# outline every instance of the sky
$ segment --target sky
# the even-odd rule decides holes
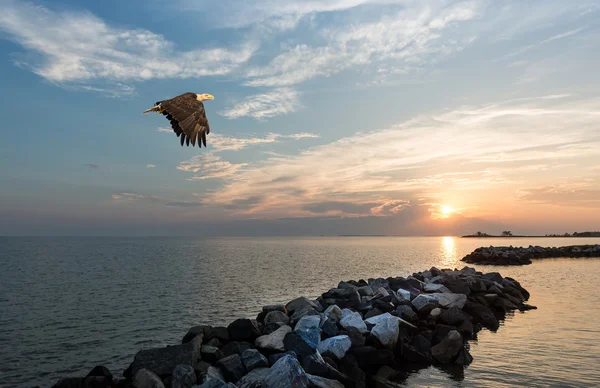
[[[417,235],[458,235],[473,232],[547,234],[600,229],[600,3],[596,0],[501,0],[314,0],[262,1],[146,0],[142,1],[0,0],[0,126],[0,235],[105,235],[270,236],[362,234]],[[181,147],[164,116],[140,114],[156,102],[185,92],[211,93],[216,99],[204,102],[211,127],[206,148]]]

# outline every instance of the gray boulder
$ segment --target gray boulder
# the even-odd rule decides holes
[[[261,335],[261,334],[255,322],[249,319],[237,319],[230,324],[227,328],[229,335],[229,339],[232,341],[239,341],[254,342],[255,339]]]
[[[244,351],[248,349],[253,348],[252,344],[251,344],[247,342],[241,342],[233,341],[228,343],[220,349],[222,354],[222,357],[226,357],[235,354],[241,355]]]
[[[223,355],[220,349],[216,347],[206,345],[202,345],[201,348],[201,359],[210,363],[214,363],[218,361],[219,359],[223,357]]]
[[[237,386],[232,383],[227,383],[221,380],[212,378],[207,380],[200,385],[198,386],[194,386],[194,388],[237,388]]]
[[[448,364],[452,362],[456,357],[464,346],[462,337],[458,331],[452,329],[448,334],[441,342],[431,348],[432,355],[435,360],[442,364]]]
[[[255,369],[268,367],[269,365],[268,361],[265,356],[255,349],[247,349],[242,355],[242,361],[247,371],[249,372]]]
[[[165,388],[163,383],[157,375],[151,371],[147,369],[142,368],[137,371],[134,376],[133,383],[134,388]]]
[[[440,304],[439,303],[435,297],[433,295],[435,294],[421,294],[411,301],[412,305],[418,310],[416,311],[421,311],[431,307],[431,309],[436,307]]]
[[[338,284],[337,288],[340,289],[348,289],[357,290],[359,287],[353,284],[347,282],[341,281]]]
[[[285,306],[288,312],[288,314],[292,314],[296,311],[305,308],[311,308],[317,311],[322,310],[321,306],[305,297],[300,297],[291,301]]]
[[[414,322],[418,320],[418,316],[410,306],[406,305],[399,305],[396,309],[396,313],[397,313],[399,317],[406,321],[410,322]]]
[[[378,339],[382,345],[391,350],[395,348],[398,340],[399,332],[399,318],[387,313],[367,319],[365,322],[375,325],[371,330],[371,335]]]
[[[277,353],[269,355],[268,358],[269,364],[272,365],[276,363],[279,359],[287,355],[289,355],[295,358],[298,358],[297,354],[295,352],[291,351],[287,351],[282,353]]]
[[[270,370],[269,368],[258,368],[253,370],[237,382],[236,386],[239,388],[263,388],[263,383],[267,375],[269,374]]]
[[[482,304],[470,301],[467,301],[464,307],[464,311],[472,316],[474,323],[480,323],[484,326],[493,331],[497,330],[499,327],[499,322],[492,311],[492,310]]]
[[[292,331],[291,326],[284,325],[271,334],[258,337],[255,342],[255,346],[258,348],[276,351],[284,351],[285,349],[283,341],[286,335]]]
[[[431,283],[429,283],[424,286],[424,291],[427,292],[449,293],[451,293],[451,292],[448,288],[441,284]]]
[[[341,335],[333,337],[324,340],[318,345],[318,350],[321,355],[335,358],[339,360],[343,358],[350,348],[352,344],[350,337],[346,335]]]
[[[277,305],[271,305],[263,306],[262,310],[264,313],[268,313],[274,311],[279,311],[285,313],[286,313],[286,309],[285,305],[279,304]]]
[[[373,289],[369,286],[364,286],[357,289],[357,290],[361,296],[373,296],[374,292]]]
[[[437,307],[430,311],[429,318],[436,319],[442,314],[442,309],[438,307]]]
[[[440,318],[441,322],[448,325],[457,326],[461,325],[464,321],[469,320],[468,315],[462,311],[458,306],[454,306],[449,309],[445,310],[440,314]]]
[[[388,280],[383,278],[371,278],[369,279],[368,280],[368,285],[374,290],[376,290],[382,287],[385,288],[389,288],[390,286]]]
[[[329,379],[322,377],[309,374],[307,374],[308,379],[311,387],[318,388],[344,388],[343,384],[336,380]]]
[[[380,296],[384,298],[388,296],[389,296],[389,292],[384,287],[380,287],[375,291],[374,296]]]
[[[411,298],[411,292],[407,290],[400,288],[399,288],[395,294],[396,298],[400,301],[405,301],[410,302]]]
[[[225,378],[221,370],[218,368],[214,366],[210,366],[207,370],[205,377],[204,375],[204,380],[215,379],[223,381],[225,380]]]
[[[307,373],[325,378],[343,381],[347,381],[348,377],[340,372],[332,365],[325,361],[323,357],[317,352],[312,354],[304,357],[301,365],[304,371]]]
[[[293,331],[297,333],[305,340],[305,342],[309,345],[316,350],[320,341],[321,334],[320,333],[320,320],[321,320],[319,315],[312,315],[310,316],[305,316],[298,321]]]
[[[414,363],[424,364],[427,365],[432,363],[431,350],[431,344],[426,338],[421,335],[418,335],[413,338],[412,344],[404,343],[402,350],[402,358],[407,361]]]
[[[292,332],[285,335],[284,341],[284,346],[286,351],[292,351],[302,359],[302,358],[316,352],[316,347],[313,347],[313,344],[308,343],[306,339],[297,332]]]
[[[464,365],[464,366],[468,365],[473,361],[473,357],[472,357],[469,352],[466,348],[462,348],[464,349],[461,349],[457,357],[456,358],[455,363],[459,365]]]
[[[332,337],[336,335],[338,331],[338,328],[335,322],[335,321],[330,318],[325,318],[324,320],[322,319],[320,324],[320,328],[323,335],[326,338]]]
[[[324,313],[325,317],[332,319],[336,323],[340,321],[342,317],[342,310],[336,305],[332,305],[327,308]]]
[[[435,298],[438,302],[441,307],[450,308],[455,306],[461,309],[463,308],[467,300],[467,295],[463,294],[449,293],[436,293],[431,295],[431,297]]]
[[[182,340],[182,344],[185,343],[189,342],[195,337],[199,335],[201,335],[204,337],[209,333],[212,328],[211,326],[205,325],[199,325],[197,326],[191,327],[183,338]]]
[[[289,324],[290,320],[290,319],[284,312],[276,310],[277,311],[272,311],[268,313],[267,314],[264,319],[264,323],[265,325],[274,324],[279,324],[279,326]]]
[[[314,308],[309,306],[305,306],[294,311],[290,316],[290,320],[292,324],[294,324],[299,321],[302,317],[306,316],[315,315],[319,315],[319,314],[318,310]]]
[[[306,374],[295,357],[287,355],[278,360],[270,369],[270,371],[264,380],[263,385],[264,388],[303,388],[308,387],[309,382]]]
[[[368,331],[367,327],[361,316],[358,312],[354,312],[348,309],[342,309],[342,317],[340,321],[340,325],[346,329],[351,328],[356,328],[359,332],[363,333],[367,333]]]
[[[241,356],[237,354],[233,354],[233,355],[223,358],[217,362],[216,367],[221,370],[226,381],[235,382],[242,378],[246,373],[246,369],[242,361]]]
[[[174,370],[172,376],[171,388],[190,388],[197,383],[197,379],[196,374],[194,368],[190,365],[177,365]]]
[[[170,375],[177,365],[183,364],[195,367],[199,361],[201,356],[201,352],[202,336],[198,335],[189,342],[179,345],[143,350],[137,353],[134,357],[133,363],[131,365],[131,371],[134,376],[140,369],[146,369],[154,373],[159,376]]]

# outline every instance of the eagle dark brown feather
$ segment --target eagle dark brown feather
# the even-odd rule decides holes
[[[180,139],[180,142],[183,147],[184,141],[188,147],[191,141],[193,147],[197,143],[200,148],[203,143],[206,148],[206,135],[210,133],[210,127],[205,113],[205,109],[203,103],[197,100],[195,93],[186,93],[168,100],[160,101],[156,103],[163,110],[162,114],[169,120],[174,131]]]

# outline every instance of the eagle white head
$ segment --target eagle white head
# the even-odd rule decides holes
[[[196,98],[198,101],[213,100],[214,100],[214,96],[210,94],[206,93],[202,94],[196,94]]]

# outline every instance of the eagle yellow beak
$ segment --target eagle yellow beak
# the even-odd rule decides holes
[[[196,94],[196,98],[198,101],[213,100],[214,100],[214,96],[210,94],[206,93],[204,94]]]

